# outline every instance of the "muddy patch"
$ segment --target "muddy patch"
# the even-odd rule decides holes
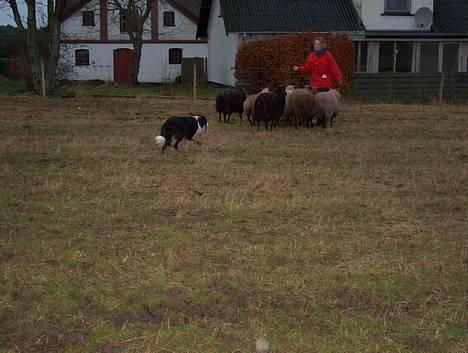
[[[364,293],[356,289],[346,287],[335,291],[332,296],[336,299],[336,304],[340,310],[354,315],[365,314],[378,318],[383,318],[394,315],[394,311],[391,306],[383,302],[383,299],[376,293]]]
[[[83,345],[89,332],[86,328],[75,329],[67,331],[62,328],[52,327],[48,327],[43,329],[39,335],[33,336],[25,332],[17,336],[12,344],[17,347],[22,351],[27,352],[47,353],[64,352],[72,346]]]
[[[7,250],[4,250],[0,249],[0,263],[3,263],[8,261],[14,258],[15,257],[15,253],[11,251]]]

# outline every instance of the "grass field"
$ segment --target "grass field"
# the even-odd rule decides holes
[[[346,104],[331,130],[282,128],[266,132],[238,123],[218,124],[212,100],[96,98],[45,99],[5,95],[0,98],[0,352],[92,352],[113,353],[134,352],[199,353],[254,352],[256,338],[266,337],[274,353],[409,352],[458,353],[467,352],[468,228],[468,105],[380,105]],[[191,145],[187,153],[177,153],[172,149],[165,160],[152,142],[163,120],[170,115],[202,112],[209,116],[210,126],[201,146]]]

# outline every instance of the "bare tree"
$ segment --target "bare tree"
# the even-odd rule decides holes
[[[27,49],[29,62],[31,67],[34,92],[42,93],[41,82],[41,59],[40,42],[41,32],[46,33],[47,48],[45,74],[45,83],[46,91],[49,95],[55,89],[56,79],[56,71],[59,58],[60,48],[60,35],[62,19],[67,0],[48,0],[45,6],[47,10],[46,19],[47,22],[44,28],[39,28],[37,17],[40,12],[39,7],[43,5],[33,0],[25,0],[27,11],[27,15],[26,26],[24,23],[19,10],[18,4],[16,0],[2,0],[8,6],[12,12],[14,20],[18,28],[24,32],[26,36]]]
[[[145,29],[145,23],[150,15],[153,4],[153,0],[109,0],[109,10],[118,10],[120,16],[125,16],[126,30],[133,45],[133,49],[132,66],[130,72],[129,82],[133,85],[138,84],[138,74],[139,74],[143,42],[143,36]]]

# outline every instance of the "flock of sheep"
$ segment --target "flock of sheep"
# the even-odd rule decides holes
[[[291,85],[286,87],[281,86],[274,87],[271,92],[267,87],[257,94],[246,96],[245,91],[240,88],[228,89],[218,95],[216,99],[216,109],[218,113],[220,122],[223,114],[223,122],[230,122],[231,113],[239,113],[241,121],[243,120],[243,113],[245,112],[249,121],[250,125],[256,125],[258,129],[262,122],[267,130],[269,125],[271,129],[281,121],[287,124],[297,126],[302,125],[308,128],[315,124],[320,125],[325,128],[333,125],[333,120],[338,113],[338,107],[340,99],[340,95],[337,90],[333,89],[326,92],[318,92],[309,88],[295,88]]]

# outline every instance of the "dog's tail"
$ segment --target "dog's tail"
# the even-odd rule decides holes
[[[166,138],[163,136],[156,136],[155,139],[156,144],[160,147],[163,148],[165,146],[166,142]]]

